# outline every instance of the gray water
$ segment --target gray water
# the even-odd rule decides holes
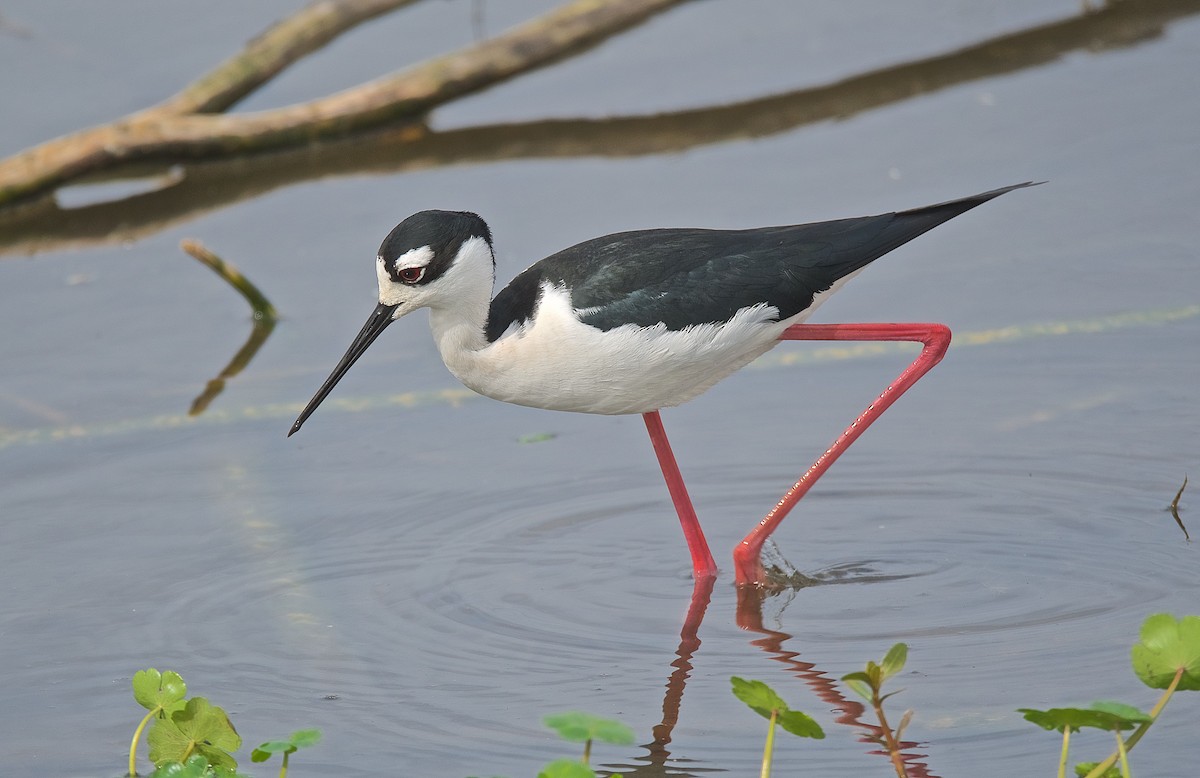
[[[435,111],[421,143],[351,141],[311,152],[173,171],[176,188],[139,196],[139,183],[64,190],[48,216],[0,225],[0,747],[6,776],[116,776],[139,712],[128,693],[131,673],[147,665],[178,670],[196,693],[228,708],[247,745],[317,726],[326,740],[296,758],[294,775],[531,776],[546,760],[577,753],[540,726],[543,714],[577,708],[625,720],[646,747],[597,747],[595,760],[625,775],[753,774],[764,724],[729,694],[730,675],[764,679],[828,730],[825,741],[779,740],[777,775],[890,775],[820,680],[855,670],[899,640],[911,646],[894,711],[917,711],[906,735],[932,775],[1051,775],[1059,743],[1013,711],[1121,699],[1148,709],[1156,696],[1131,675],[1127,653],[1146,614],[1197,612],[1198,557],[1166,509],[1187,474],[1197,480],[1200,359],[1200,175],[1200,2],[1126,2],[1087,16],[1076,2],[930,0],[825,4],[715,1],[683,5],[569,60]],[[640,420],[536,411],[472,397],[445,371],[419,314],[389,330],[297,437],[284,434],[374,306],[373,252],[392,225],[423,207],[477,210],[493,227],[502,281],[551,251],[609,231],[657,226],[747,227],[859,215],[927,204],[1030,179],[1050,183],[1005,195],[885,257],[826,304],[814,321],[943,321],[957,333],[948,357],[838,462],[776,534],[784,556],[827,584],[739,607],[727,553],[808,464],[911,358],[912,351],[788,343],[692,403],[662,414],[722,570],[699,624],[687,553]],[[0,16],[0,155],[153,104],[300,3],[47,3],[18,0]],[[473,3],[424,2],[355,31],[253,95],[239,111],[314,98],[474,40]],[[248,309],[232,290],[176,247],[195,236],[258,283],[283,316],[260,352],[195,419],[186,412],[250,334]],[[1198,700],[1181,694],[1132,757],[1139,775],[1193,776]],[[482,29],[492,34],[555,4],[482,2]],[[1081,736],[1076,758],[1101,758],[1110,740]]]

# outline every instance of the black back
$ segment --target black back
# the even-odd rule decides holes
[[[830,288],[839,279],[944,222],[1003,193],[1032,184],[1025,183],[940,204],[902,212],[808,224],[732,231],[697,229],[658,229],[618,233],[582,242],[539,261],[519,275],[495,297],[490,310],[486,332],[489,342],[499,338],[513,323],[522,323],[533,317],[543,283],[568,287],[582,322],[606,331],[627,324],[650,326],[661,323],[671,330],[728,320],[739,309],[762,303],[776,307],[780,321],[809,308],[815,295]]]

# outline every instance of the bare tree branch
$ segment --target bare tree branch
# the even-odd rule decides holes
[[[389,175],[443,166],[517,159],[592,156],[619,157],[680,152],[700,146],[791,131],[806,124],[849,116],[950,87],[1039,66],[1074,51],[1127,47],[1160,36],[1169,24],[1200,12],[1200,0],[1141,0],[1115,4],[1102,10],[985,40],[964,49],[861,73],[834,83],[718,106],[709,106],[653,115],[589,119],[564,119],[482,126],[435,132],[415,123],[388,126],[338,140],[266,154],[230,157],[189,165],[158,189],[113,201],[65,209],[49,198],[19,209],[0,210],[0,257],[135,240],[206,213],[284,187],[323,177],[369,174]],[[162,173],[162,166],[143,171],[126,166],[114,170],[124,175]]]
[[[213,113],[226,110],[300,58],[319,49],[350,28],[388,12],[411,4],[416,0],[316,0],[299,12],[277,23],[246,44],[244,49],[189,85],[167,100],[143,112],[165,114]]]
[[[262,82],[253,76],[235,74],[233,66],[215,71],[231,77],[231,89],[205,79],[161,106],[100,126],[55,139],[0,161],[0,205],[42,192],[78,177],[117,164],[140,159],[188,159],[297,145],[424,113],[435,106],[547,64],[634,25],[683,0],[576,0],[496,37],[450,54],[437,57],[387,77],[306,103],[244,115],[180,114],[172,112],[187,105],[216,106],[234,101]],[[259,63],[278,63],[287,57],[266,55]]]

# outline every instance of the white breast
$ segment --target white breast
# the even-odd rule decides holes
[[[437,337],[446,366],[470,389],[498,400],[538,408],[602,414],[642,413],[686,402],[773,347],[782,331],[807,315],[808,311],[783,322],[772,321],[778,310],[765,304],[742,309],[727,323],[699,325],[671,332],[663,325],[644,327],[628,325],[605,331],[580,322],[566,290],[549,286],[544,287],[535,318],[521,327],[515,327],[494,342],[479,350],[453,348],[454,338]]]

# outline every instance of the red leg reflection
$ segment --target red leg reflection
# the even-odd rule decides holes
[[[697,634],[713,592],[715,577],[696,577],[688,611],[680,632],[680,639],[669,677],[665,685],[661,722],[653,727],[653,741],[642,746],[648,754],[637,758],[637,764],[605,764],[604,768],[614,770],[614,774],[627,777],[662,778],[669,775],[684,775],[687,768],[682,766],[692,761],[683,757],[673,756],[669,746],[680,715],[685,687],[693,669],[693,656],[702,644]]]
[[[883,746],[882,750],[868,752],[882,756],[891,757],[884,742],[881,726],[863,720],[870,710],[861,703],[843,695],[838,682],[815,665],[800,658],[800,653],[786,649],[784,644],[793,637],[785,632],[768,629],[763,626],[762,605],[767,593],[760,589],[741,586],[738,591],[737,624],[742,629],[763,635],[751,643],[766,652],[771,658],[784,664],[790,672],[806,684],[819,699],[839,714],[836,723],[859,729],[861,742]],[[922,745],[914,741],[901,741],[899,758],[903,762],[906,774],[911,778],[937,778],[924,761],[928,755],[912,751]]]

